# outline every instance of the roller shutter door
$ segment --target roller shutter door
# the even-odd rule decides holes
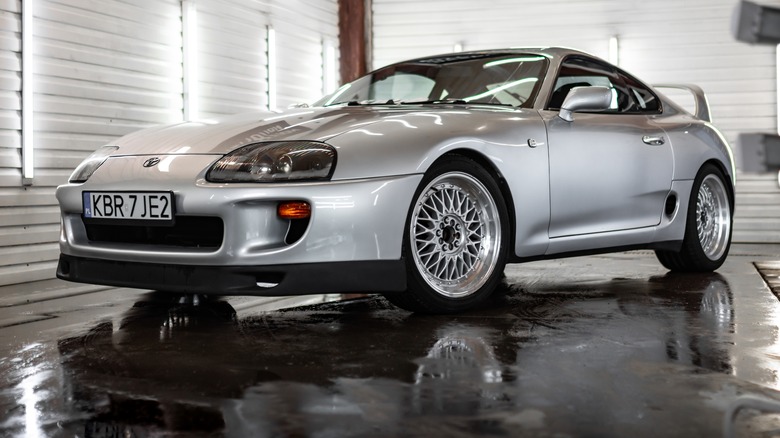
[[[196,2],[198,11],[199,80],[200,116],[205,117],[267,109],[269,101],[268,76],[268,49],[267,32],[269,25],[276,33],[276,109],[283,109],[292,104],[315,101],[322,93],[323,62],[322,45],[324,40],[338,41],[338,6],[336,0],[286,1],[262,2],[243,0],[210,0]]]
[[[322,53],[323,40],[328,39],[338,45],[338,6],[335,0],[289,0],[282,2],[274,2],[271,9],[273,26],[277,34],[278,83],[279,89],[277,96],[278,107],[283,108],[296,103],[312,102],[322,95],[323,60]]]
[[[48,198],[36,189],[22,188],[21,160],[21,1],[3,0],[0,3],[0,284],[35,277],[36,264],[42,259],[49,257],[54,244],[44,243],[48,237],[40,237],[40,233],[49,233],[48,239],[56,235],[49,223],[56,218],[56,209],[46,205]]]
[[[267,80],[265,48],[267,13],[258,7],[257,2],[228,0],[197,1],[198,32],[197,37],[198,53],[199,115],[206,118],[223,114],[232,114],[258,110],[266,106]]]

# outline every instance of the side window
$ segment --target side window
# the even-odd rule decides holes
[[[634,102],[633,106],[629,112],[634,113],[659,113],[661,108],[657,96],[645,86],[630,76],[624,73],[620,75],[631,97]]]
[[[571,89],[580,86],[603,86],[609,88],[612,93],[612,100],[609,110],[603,111],[609,113],[618,113],[631,112],[634,102],[620,75],[611,66],[586,58],[575,56],[566,59],[561,66],[547,108],[553,110],[558,110]]]

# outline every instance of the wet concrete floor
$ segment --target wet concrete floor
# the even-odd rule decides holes
[[[242,297],[191,302],[170,295],[122,289],[101,290],[64,297],[30,294],[35,299],[0,302],[0,436],[132,437],[249,436],[259,437],[444,436],[626,437],[631,436],[780,436],[780,305],[754,264],[763,261],[768,282],[780,274],[780,246],[735,246],[729,259],[717,274],[675,275],[667,273],[649,252],[633,252],[508,266],[504,292],[489,307],[457,316],[421,316],[398,310],[379,297],[350,297],[345,301],[322,303],[337,297],[272,300]]]

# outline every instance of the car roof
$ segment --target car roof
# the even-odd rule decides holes
[[[575,49],[563,47],[514,47],[510,48],[483,50],[474,51],[454,52],[431,56],[427,56],[405,61],[406,62],[433,63],[440,63],[497,55],[522,54],[531,54],[543,56],[553,59],[560,59],[569,55],[583,55],[594,58],[601,59],[598,57],[583,51]]]

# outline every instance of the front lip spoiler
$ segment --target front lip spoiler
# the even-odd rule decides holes
[[[261,266],[212,266],[159,264],[119,261],[79,257],[61,254],[57,270],[57,277],[66,281],[121,287],[157,290],[178,293],[192,293],[212,295],[236,295],[281,296],[333,293],[369,293],[398,292],[406,290],[406,270],[403,260],[354,261]]]

